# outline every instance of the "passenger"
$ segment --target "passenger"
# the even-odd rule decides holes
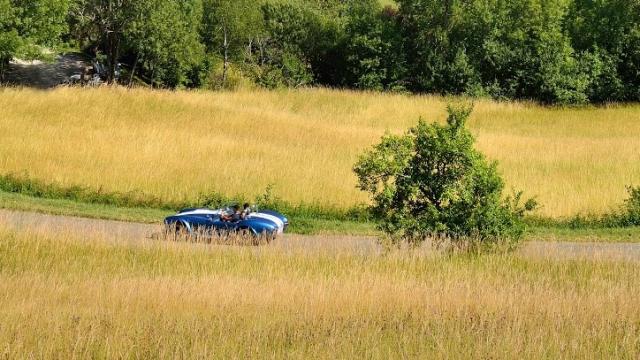
[[[240,216],[243,220],[247,218],[251,212],[251,208],[249,203],[244,203],[242,212],[241,212]]]

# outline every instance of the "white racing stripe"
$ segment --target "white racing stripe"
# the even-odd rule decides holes
[[[217,215],[221,214],[222,210],[202,209],[198,209],[190,211],[176,214],[177,216],[188,215]]]
[[[263,213],[257,212],[259,213],[253,213],[249,214],[249,218],[254,217],[260,218],[272,221],[273,222],[277,225],[278,229],[278,233],[282,233],[284,228],[284,222],[279,218],[275,216],[269,214]]]

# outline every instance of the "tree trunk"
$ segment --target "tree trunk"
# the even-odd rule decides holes
[[[132,67],[128,83],[128,87],[132,87],[132,83],[136,69],[139,59],[139,53],[137,53],[136,56],[134,63]]]
[[[155,73],[156,71],[155,66],[152,62],[151,69],[152,67],[151,80],[151,87],[154,88],[155,88]]]
[[[264,50],[265,44],[266,39],[258,39],[258,44],[260,55],[260,66],[264,66],[265,64],[265,48]]]
[[[228,48],[229,46],[227,34],[227,29],[226,25],[227,24],[223,25],[224,41],[223,46],[224,52],[223,65],[222,86],[224,89],[226,86],[227,75],[228,67]]]
[[[106,72],[106,80],[108,84],[111,84],[112,80],[111,67],[112,62],[113,64],[113,45],[112,32],[108,30],[107,35],[107,46],[106,53],[107,57]]]
[[[106,30],[107,41],[107,73],[106,75],[108,84],[112,84],[113,80],[112,65],[114,62],[113,56],[114,52],[114,33],[112,28],[113,24],[112,18],[114,13],[113,10],[113,5],[112,1],[108,1],[108,10],[105,18],[109,19]]]
[[[108,60],[108,64],[107,83],[112,84],[115,80],[115,72],[117,64],[119,53],[119,39],[117,33],[114,31],[110,31],[108,34],[108,49],[107,54]]]
[[[6,59],[4,58],[0,58],[0,84],[4,83],[5,75]]]

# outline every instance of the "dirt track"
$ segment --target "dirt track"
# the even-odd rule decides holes
[[[92,64],[87,58],[80,54],[71,53],[57,56],[54,61],[50,62],[34,61],[36,62],[17,62],[10,64],[9,68],[6,75],[6,82],[13,85],[26,86],[44,89],[55,87],[74,74],[78,74],[82,73],[82,69]]]
[[[160,225],[153,225],[106,220],[102,220],[11,211],[0,209],[0,224],[6,224],[9,228],[18,229],[40,229],[45,228],[49,232],[69,232],[81,234],[99,234],[106,238],[135,241],[148,241],[161,230]],[[640,261],[640,243],[568,243],[527,241],[518,252],[522,255],[529,257],[567,259],[602,259]],[[374,253],[381,250],[373,237],[341,236],[310,236],[290,234],[286,234],[270,245],[289,249],[320,250],[347,250],[359,253]]]

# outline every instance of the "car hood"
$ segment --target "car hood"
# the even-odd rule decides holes
[[[255,213],[250,213],[247,218],[247,220],[257,219],[266,220],[270,222],[274,223],[279,230],[283,230],[284,228],[284,223],[280,218],[269,213],[263,212],[253,212]]]

